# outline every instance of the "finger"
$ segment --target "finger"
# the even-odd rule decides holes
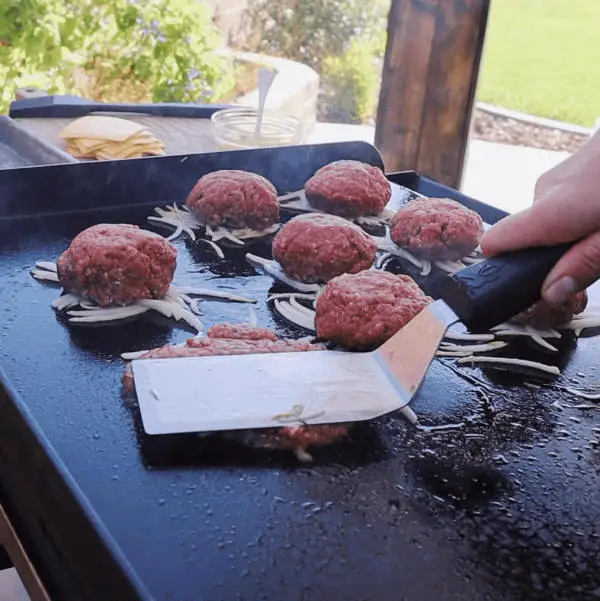
[[[545,244],[545,237],[543,229],[535,218],[533,206],[525,211],[506,217],[490,228],[484,235],[480,243],[480,245],[484,254],[490,256],[531,246]]]
[[[600,229],[600,217],[597,210],[597,203],[592,202],[584,203],[579,202],[576,207],[565,201],[564,196],[554,196],[539,199],[533,206],[526,210],[503,219],[487,231],[481,242],[482,251],[488,256],[519,249],[538,246],[547,246],[580,239]]]
[[[553,306],[563,305],[569,301],[574,294],[586,288],[600,278],[600,232],[591,235],[572,247],[558,262],[547,277],[542,289],[542,297]]]

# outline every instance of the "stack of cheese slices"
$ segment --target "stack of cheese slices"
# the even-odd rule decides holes
[[[164,155],[164,144],[145,126],[129,120],[114,117],[89,115],[76,120],[67,125],[59,134],[66,144],[68,153],[77,158],[84,159],[99,159],[103,160],[120,159],[157,155]]]

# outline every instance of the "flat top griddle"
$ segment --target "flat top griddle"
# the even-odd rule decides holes
[[[81,229],[98,222],[129,222],[146,226],[153,207],[183,199],[200,174],[219,168],[245,168],[265,174],[282,193],[298,189],[317,168],[338,158],[353,158],[381,166],[378,154],[370,145],[355,143],[24,169],[0,172],[0,365],[4,389],[0,402],[0,442],[1,494],[33,558],[58,599],[222,599],[349,600],[551,600],[600,598],[599,475],[600,419],[596,411],[561,410],[551,405],[566,394],[556,389],[535,390],[522,385],[527,378],[471,369],[460,372],[483,380],[489,403],[450,363],[436,359],[413,406],[426,426],[466,423],[460,430],[422,432],[395,415],[353,428],[348,439],[329,448],[313,449],[314,465],[302,465],[289,453],[255,449],[218,437],[177,436],[151,437],[144,434],[137,411],[120,397],[121,353],[183,340],[190,334],[161,318],[148,316],[120,327],[69,327],[49,308],[59,289],[35,282],[28,273],[37,259],[54,260]],[[179,254],[176,282],[225,287],[258,299],[259,324],[275,328],[281,336],[299,337],[305,334],[281,321],[265,304],[266,294],[281,287],[243,261],[244,250],[227,250],[227,260],[219,260],[205,247],[177,240]],[[563,340],[559,358],[549,358],[523,346],[522,355],[555,361],[566,369],[561,382],[582,387],[597,384],[597,340]],[[390,179],[424,194],[451,195],[480,210],[489,223],[501,216],[498,212],[409,172]],[[244,305],[205,301],[204,324],[247,321],[248,308]],[[268,247],[258,242],[251,251],[267,257]]]

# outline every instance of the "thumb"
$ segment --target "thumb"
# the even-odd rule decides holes
[[[529,247],[542,246],[554,241],[548,239],[548,233],[544,223],[534,212],[534,206],[523,211],[504,218],[491,227],[484,235],[481,240],[480,245],[484,254],[489,256]]]
[[[600,232],[589,236],[572,247],[558,262],[547,277],[542,289],[542,296],[550,305],[561,306],[568,302],[574,294],[586,288],[600,278]]]

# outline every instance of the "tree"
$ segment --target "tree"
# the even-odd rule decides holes
[[[234,84],[228,63],[215,52],[220,40],[209,10],[203,3],[185,0],[3,0],[0,4],[0,76],[5,83],[0,99],[4,107],[13,98],[16,88],[32,84],[52,93],[78,92],[82,86],[92,91],[97,100],[111,94],[146,96],[153,101],[194,101],[208,98],[214,93],[224,92]]]

